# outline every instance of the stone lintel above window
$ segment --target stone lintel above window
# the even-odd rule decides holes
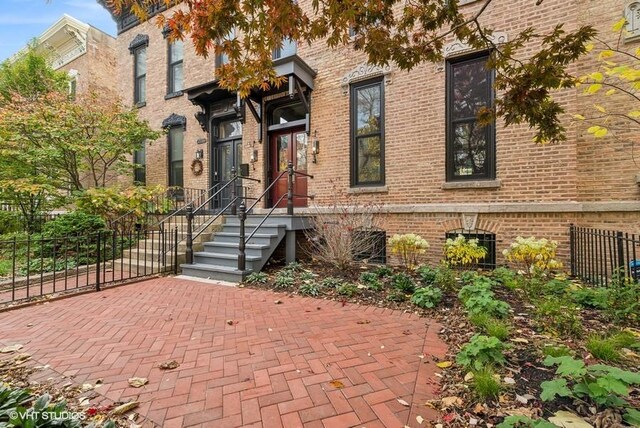
[[[149,44],[149,36],[145,34],[138,34],[131,42],[129,45],[129,49],[131,54],[132,54],[138,49],[142,47],[147,47]]]
[[[186,129],[186,117],[175,113],[172,113],[170,116],[163,120],[162,124],[162,128],[167,129],[165,128],[181,127],[185,129]]]

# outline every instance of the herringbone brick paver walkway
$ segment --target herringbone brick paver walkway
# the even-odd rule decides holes
[[[434,396],[437,385],[436,368],[431,356],[444,356],[445,346],[437,337],[438,325],[417,316],[390,310],[308,298],[288,297],[270,292],[221,286],[172,278],[162,278],[49,303],[0,313],[0,341],[2,345],[21,343],[34,360],[81,383],[92,383],[101,378],[104,384],[96,391],[112,401],[125,401],[134,398],[141,402],[138,412],[161,427],[197,426],[212,427],[388,427],[419,426],[415,416],[434,417],[423,403]],[[132,377],[148,377],[149,383],[141,389],[129,387],[127,380]],[[159,370],[158,364],[171,359],[179,360],[179,368],[168,371]],[[397,399],[406,401],[410,406],[404,406]]]

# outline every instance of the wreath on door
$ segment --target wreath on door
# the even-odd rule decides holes
[[[195,176],[200,176],[203,172],[203,162],[199,159],[194,159],[191,164],[191,168],[192,172]]]

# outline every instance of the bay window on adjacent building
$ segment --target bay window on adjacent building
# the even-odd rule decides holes
[[[492,107],[494,98],[493,82],[494,78],[494,71],[485,67],[489,58],[489,53],[484,52],[479,54],[448,60],[446,66],[446,78],[447,84],[446,105],[446,181],[478,180],[490,180],[495,178],[495,124],[484,125],[478,122],[477,117],[479,110]]]
[[[176,40],[168,42],[168,86],[167,91],[168,95],[174,95],[179,94],[183,90],[184,74],[184,43],[180,40]]]
[[[383,78],[356,83],[351,85],[351,98],[350,102],[351,116],[351,186],[367,186],[384,185],[385,180],[384,169],[384,93]]]

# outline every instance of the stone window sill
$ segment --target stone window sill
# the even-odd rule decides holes
[[[146,102],[144,101],[140,102],[135,103],[135,108],[141,108],[146,106]]]
[[[347,193],[352,194],[357,194],[380,193],[388,193],[388,187],[386,186],[372,186],[370,187],[357,187],[349,188],[347,192]]]
[[[180,97],[184,94],[183,93],[182,91],[176,91],[178,92],[174,92],[166,94],[164,98],[167,100],[174,98]]]
[[[501,181],[497,179],[495,180],[482,180],[468,181],[446,182],[441,185],[441,189],[445,190],[464,189],[499,189],[501,186]]]

